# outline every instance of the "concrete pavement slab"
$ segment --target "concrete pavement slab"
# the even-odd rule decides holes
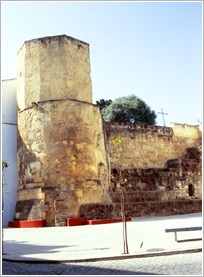
[[[174,233],[165,233],[166,228],[192,227],[197,226],[202,226],[202,213],[194,213],[196,214],[180,215],[163,217],[147,218],[133,218],[131,222],[127,222],[128,243],[129,249],[129,255],[123,255],[123,231],[122,222],[98,225],[87,225],[68,227],[19,228],[4,228],[4,252],[3,259],[23,261],[52,261],[50,262],[93,260],[100,259],[136,257],[159,255],[165,255],[173,253],[181,253],[185,251],[201,251],[202,247],[202,240],[181,242],[174,241]],[[202,238],[203,231],[178,233],[178,240],[185,240],[189,239]]]

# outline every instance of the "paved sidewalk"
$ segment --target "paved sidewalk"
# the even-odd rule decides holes
[[[99,225],[88,225],[68,227],[21,228],[4,228],[4,254],[2,258],[8,260],[39,262],[73,262],[90,261],[110,259],[116,259],[162,255],[167,255],[177,253],[197,252],[201,251],[203,245],[202,240],[181,242],[174,241],[174,233],[165,233],[165,228],[174,228],[185,227],[202,226],[202,213],[194,213],[194,214],[138,219],[132,219],[132,221],[127,223],[129,255],[122,254],[123,250],[123,232],[122,223],[114,223]],[[178,232],[178,241],[198,238],[202,238],[203,231],[195,231],[191,232]],[[139,247],[143,241],[143,247]]]

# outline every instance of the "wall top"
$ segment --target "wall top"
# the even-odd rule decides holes
[[[165,136],[172,137],[173,135],[173,131],[171,127],[167,127],[152,125],[133,124],[128,123],[112,122],[105,122],[105,126],[107,133],[110,129],[112,134],[115,130],[116,132],[121,131],[125,131],[135,133],[148,134],[146,133],[152,134],[156,134],[159,136]]]
[[[109,132],[111,129],[111,133],[120,131],[126,131],[136,133],[147,133],[158,134],[158,136],[167,136],[171,137],[173,136],[180,137],[184,137],[201,139],[202,137],[202,125],[191,125],[175,123],[171,123],[171,127],[167,127],[152,125],[129,124],[128,123],[105,122],[106,131]]]
[[[174,136],[181,137],[198,138],[202,139],[202,125],[193,125],[183,124],[175,123],[171,123],[172,128],[174,133]]]
[[[44,37],[28,40],[24,42],[22,46],[19,50],[18,52],[20,51],[24,44],[32,43],[36,43],[40,41],[41,43],[44,42],[51,43],[52,41],[56,41],[63,42],[63,39],[71,40],[78,43],[87,45],[88,47],[89,45],[89,44],[85,42],[74,38],[70,36],[68,36],[64,34],[63,35],[51,36]]]

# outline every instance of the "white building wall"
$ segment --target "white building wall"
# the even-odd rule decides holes
[[[16,101],[16,79],[9,80],[3,80],[2,85],[2,102],[1,100],[2,106],[2,160],[7,160],[9,165],[5,172],[4,181],[8,184],[5,188],[8,193],[6,192],[3,193],[4,206],[3,213],[3,227],[8,226],[8,222],[13,220],[15,211],[15,207],[17,198],[17,117],[16,112],[17,114]]]

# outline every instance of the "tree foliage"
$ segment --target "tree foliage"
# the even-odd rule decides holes
[[[130,95],[132,96],[118,98],[109,105],[101,109],[101,112],[102,116],[106,122],[120,122],[138,124],[151,125],[155,125],[156,123],[156,116],[157,118],[155,111],[151,110],[149,106],[142,100],[136,96],[134,95]]]
[[[104,109],[102,108],[107,108],[112,102],[113,101],[109,99],[109,100],[100,99],[99,101],[96,101],[96,103],[99,107],[100,105],[100,110]]]

